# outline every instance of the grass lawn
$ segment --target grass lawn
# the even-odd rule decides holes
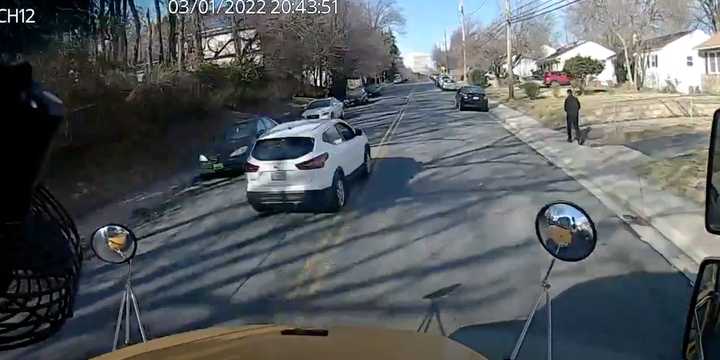
[[[687,153],[678,155],[671,158],[658,160],[653,160],[639,166],[635,169],[640,175],[657,181],[661,187],[700,203],[704,203],[705,193],[705,187],[708,153],[707,149],[701,149]]]
[[[635,144],[647,140],[657,143],[658,148],[671,148],[673,136],[681,134],[693,134],[703,137],[709,137],[712,113],[716,108],[720,108],[720,97],[703,95],[692,96],[651,92],[638,92],[615,89],[608,91],[594,91],[578,97],[582,105],[580,118],[582,126],[592,127],[589,143],[593,146],[616,145],[624,145],[635,148]],[[641,176],[651,179],[663,188],[698,202],[704,202],[704,187],[707,158],[707,144],[700,147],[678,150],[677,154],[661,157],[655,157],[634,169]],[[488,88],[488,95],[497,101],[531,116],[550,128],[563,131],[565,126],[565,114],[563,108],[566,88],[560,88],[559,97],[554,97],[550,89],[542,89],[537,99],[532,100],[528,98],[522,89],[516,88],[515,99],[507,100],[507,88]]]

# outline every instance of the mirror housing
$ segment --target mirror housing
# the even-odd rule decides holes
[[[116,224],[107,224],[94,231],[90,238],[91,249],[99,259],[107,263],[120,264],[130,261],[135,256],[137,249],[137,238],[132,230],[122,225]]]
[[[705,220],[705,224],[706,230],[710,233],[720,235],[720,143],[718,137],[720,137],[720,108],[714,114],[712,123],[708,159],[706,183]]]
[[[576,262],[586,258],[595,250],[597,239],[597,233],[595,225],[592,219],[585,210],[573,203],[565,201],[558,201],[546,205],[538,212],[535,222],[535,228],[537,237],[542,246],[549,254],[557,259],[568,262]]]
[[[711,257],[703,260],[700,266],[694,287],[688,311],[683,339],[682,360],[695,360],[714,359],[720,357],[720,257]]]

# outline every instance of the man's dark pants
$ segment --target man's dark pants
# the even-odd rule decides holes
[[[581,135],[579,129],[579,125],[578,116],[574,115],[568,114],[566,118],[567,138],[570,143],[573,139],[572,134],[573,130],[575,133],[575,137],[580,145],[581,141]]]

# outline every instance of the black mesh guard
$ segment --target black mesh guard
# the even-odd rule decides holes
[[[67,319],[73,315],[74,298],[77,291],[82,259],[79,238],[75,225],[66,211],[44,186],[38,186],[33,195],[29,213],[24,224],[5,224],[0,234],[0,351],[26,346],[45,339],[58,331]]]

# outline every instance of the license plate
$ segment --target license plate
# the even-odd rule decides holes
[[[213,164],[212,168],[214,169],[212,170],[222,170],[224,167],[225,166],[221,163],[217,163],[219,164]]]
[[[473,97],[473,100],[479,100],[479,97]]]
[[[271,180],[276,181],[284,181],[287,179],[287,175],[286,172],[272,172],[271,175]]]

